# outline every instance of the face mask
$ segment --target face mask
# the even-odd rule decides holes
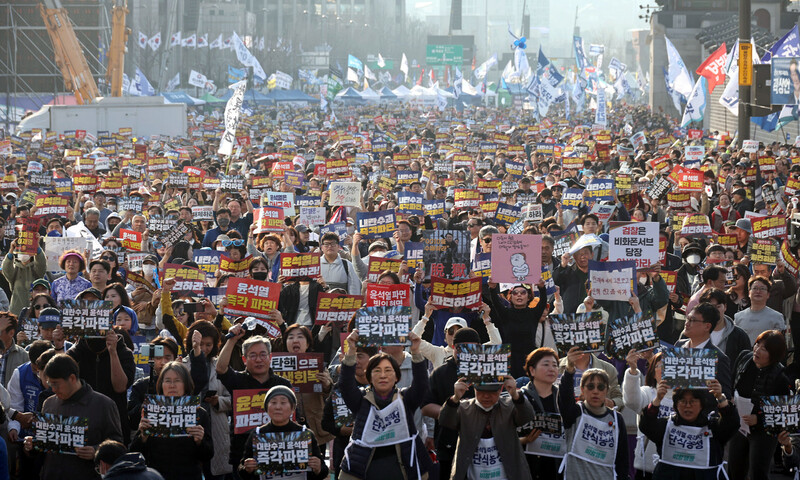
[[[253,279],[261,281],[265,281],[267,278],[267,272],[253,272],[252,275]]]
[[[155,265],[145,264],[142,266],[142,270],[144,274],[144,275],[149,276],[153,275],[155,271],[156,267]]]
[[[690,204],[692,209],[695,210],[699,210],[699,202],[697,198],[693,197],[691,197],[690,200]]]
[[[223,229],[228,227],[230,223],[230,219],[228,218],[223,217],[221,218],[217,218],[217,223],[219,227],[223,228]]]
[[[27,254],[16,254],[18,262],[24,263],[28,262],[31,258],[31,256]]]
[[[355,227],[353,226],[348,226],[347,225],[346,230],[348,234],[348,235],[352,236],[355,232]]]
[[[454,203],[452,202],[445,202],[446,208],[448,211],[452,209],[454,207]]]
[[[699,264],[701,259],[699,255],[695,254],[690,254],[686,259],[688,264],[692,265],[696,265]]]
[[[216,249],[218,251],[222,252],[226,252],[226,248],[220,243]]]
[[[53,230],[47,233],[48,238],[49,237],[62,237],[62,234],[57,230]]]
[[[481,403],[476,401],[475,404],[475,405],[481,409],[486,412],[490,412],[494,407],[494,405],[488,408],[484,407]]]
[[[541,202],[543,205],[547,205],[551,203],[551,200],[549,199],[542,199]]]
[[[647,277],[639,277],[638,280],[639,284],[643,286],[647,284]]]

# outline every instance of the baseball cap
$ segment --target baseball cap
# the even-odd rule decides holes
[[[51,284],[47,280],[40,278],[31,283],[30,291],[32,291],[35,287],[40,286],[46,287],[49,290],[51,290]]]
[[[452,317],[446,322],[444,330],[447,331],[453,326],[457,325],[463,328],[468,328],[468,325],[466,321],[463,317]]]
[[[752,224],[750,219],[748,218],[741,218],[736,221],[735,227],[738,229],[742,229],[746,231],[751,234],[752,234]]]

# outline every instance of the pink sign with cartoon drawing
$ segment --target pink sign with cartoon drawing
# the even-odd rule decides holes
[[[518,234],[494,234],[490,244],[491,252],[491,281],[499,283],[528,284],[537,284],[541,279],[542,247],[542,235]],[[482,247],[486,251],[486,243]]]

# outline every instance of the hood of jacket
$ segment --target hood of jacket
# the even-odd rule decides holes
[[[104,222],[105,229],[107,232],[111,232],[115,229],[109,227],[109,225],[108,220],[112,218],[116,218],[122,221],[122,217],[116,212],[111,212],[107,217]]]
[[[113,478],[118,475],[121,476],[127,474],[146,471],[147,469],[144,456],[140,453],[136,452],[132,452],[124,455],[117,460],[103,477],[104,478]]]

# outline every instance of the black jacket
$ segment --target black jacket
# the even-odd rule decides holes
[[[270,423],[261,426],[250,432],[245,445],[243,457],[238,469],[239,477],[243,480],[255,480],[259,478],[259,475],[255,473],[247,473],[244,467],[244,460],[251,458],[255,458],[254,454],[253,443],[254,436],[257,431],[261,433],[302,431],[304,427],[291,421],[287,424],[279,427]],[[313,432],[312,433],[311,447],[312,449],[311,455],[320,459],[321,463],[321,469],[318,475],[309,470],[306,477],[307,480],[325,480],[329,475],[329,470]]]
[[[286,323],[289,325],[296,323],[300,298],[300,286],[299,282],[294,282],[284,286],[280,293],[278,308]],[[316,313],[318,294],[326,290],[316,281],[309,282],[308,303],[310,316],[313,322],[316,318]]]
[[[204,437],[198,445],[192,437],[164,438],[150,436],[145,442],[141,435],[141,431],[137,431],[129,450],[135,452],[140,452],[145,456],[147,465],[159,471],[166,480],[201,480],[203,476],[202,463],[211,458],[214,453],[209,413],[202,407],[198,407],[197,414],[197,423],[204,428]]]
[[[575,313],[578,307],[584,300],[586,296],[585,281],[588,277],[588,273],[585,274],[574,265],[568,266],[564,268],[559,264],[553,273],[554,282],[560,289],[560,295],[564,303],[564,313]]]
[[[734,388],[740,395],[746,398],[750,398],[754,405],[752,413],[758,414],[760,404],[759,399],[764,396],[789,395],[792,391],[792,384],[784,372],[784,367],[779,361],[763,368],[758,368],[753,361],[753,350],[741,352],[736,361],[735,367]],[[761,415],[759,415],[759,422],[754,428],[762,428],[763,422]],[[751,385],[753,388],[746,388],[745,385]]]
[[[126,454],[119,458],[111,467],[103,477],[104,479],[121,480],[164,480],[164,478],[155,470],[146,466],[145,460],[141,453],[134,452]]]

